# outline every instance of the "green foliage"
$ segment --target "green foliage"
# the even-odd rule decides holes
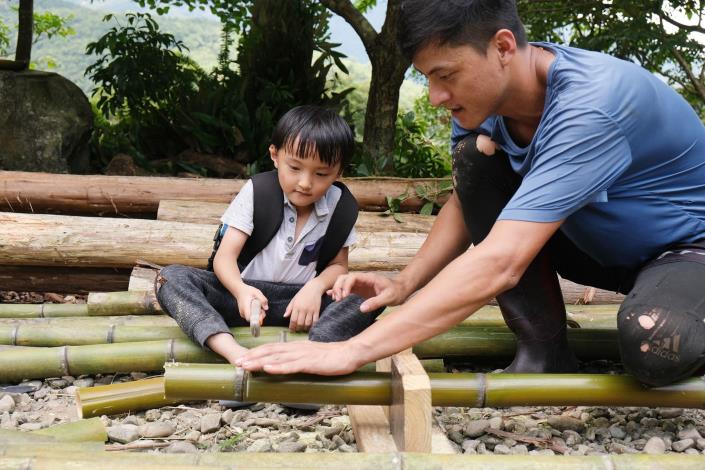
[[[64,38],[76,34],[75,30],[67,24],[74,18],[70,15],[64,17],[48,11],[41,12],[35,11],[33,14],[33,37],[32,44],[35,46],[44,40],[48,40],[54,37],[60,37]],[[0,21],[0,57],[8,57],[13,53],[9,49],[11,36],[16,36],[17,32],[17,23],[14,24],[12,29],[4,23]],[[30,64],[31,68],[55,68],[57,63],[55,58],[51,55],[42,55],[39,59],[34,61]],[[18,8],[14,6],[9,9],[16,16],[18,12]]]
[[[237,444],[244,439],[245,435],[244,433],[238,433],[220,442],[218,445],[221,452],[232,452]]]
[[[114,15],[105,16],[104,21],[114,21],[118,24],[96,41],[88,44],[86,52],[100,56],[96,62],[86,69],[86,73],[96,84],[93,95],[98,97],[97,106],[105,117],[116,116],[124,112],[134,120],[149,122],[160,117],[162,110],[178,104],[181,97],[188,94],[193,90],[197,76],[197,72],[189,61],[180,53],[186,48],[170,34],[160,32],[159,27],[149,14],[135,13],[127,13],[126,18],[126,25],[122,26]]]
[[[527,25],[533,40],[547,40],[605,52],[621,58],[639,63],[649,70],[663,76],[691,102],[702,117],[705,117],[705,50],[694,33],[705,33],[702,23],[705,0],[651,0],[640,2],[628,0],[615,0],[611,2],[586,2],[581,0],[554,1],[550,0],[518,0],[520,14]],[[683,22],[682,17],[689,18]]]
[[[355,2],[355,6],[360,12],[364,13],[373,7],[377,4],[377,0],[358,0]]]
[[[452,180],[448,178],[424,184],[417,185],[413,191],[409,190],[402,194],[397,196],[387,196],[386,200],[388,208],[383,214],[388,216],[392,216],[397,222],[402,223],[403,221],[399,214],[402,204],[407,200],[413,198],[417,198],[421,200],[423,204],[419,212],[422,215],[433,215],[441,206],[440,201],[451,192],[453,187]]]

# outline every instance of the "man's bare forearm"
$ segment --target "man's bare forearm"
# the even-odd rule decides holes
[[[454,259],[466,251],[470,244],[470,237],[465,225],[460,204],[456,194],[454,193],[440,211],[425,242],[411,261],[402,271],[396,279],[404,288],[406,298],[425,285]]]

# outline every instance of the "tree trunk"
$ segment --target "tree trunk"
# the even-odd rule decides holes
[[[0,213],[0,265],[31,266],[80,266],[130,268],[142,260],[161,265],[180,264],[204,268],[212,249],[215,225],[190,224],[149,220],[81,217],[29,214]],[[350,251],[350,269],[366,271],[389,270],[399,270],[408,264],[426,238],[426,234],[391,232],[381,226],[378,232],[358,232],[358,241]]]
[[[396,43],[396,38],[401,0],[388,0],[385,22],[380,33],[376,33],[371,25],[350,0],[320,0],[325,6],[346,20],[356,32],[362,41],[372,65],[372,73],[366,111],[363,145],[363,151],[381,166],[380,170],[390,173],[393,168],[393,159],[395,126],[398,109],[399,91],[409,64],[402,54]]]
[[[406,71],[410,64],[404,57],[396,43],[397,25],[401,1],[396,0],[389,0],[387,8],[386,19],[381,32],[377,36],[374,49],[368,50],[372,67],[372,73],[365,117],[363,148],[365,155],[371,156],[378,165],[378,169],[385,174],[392,174],[394,167],[393,155],[395,146],[395,128],[400,90]]]
[[[19,7],[19,11],[18,34],[15,61],[24,65],[24,68],[28,68],[31,60],[31,52],[33,36],[33,0],[20,0]]]
[[[156,217],[160,200],[164,199],[202,201],[228,203],[240,190],[246,180],[226,179],[119,176],[54,174],[33,172],[20,172],[0,171],[0,210],[14,212],[50,212],[54,213],[109,216]],[[348,178],[342,180],[352,192],[362,210],[387,210],[387,196],[398,197],[404,194],[416,195],[416,188],[422,188],[429,194],[442,194],[437,203],[442,204],[447,200],[448,192],[441,189],[449,184],[449,179],[361,178]],[[412,196],[401,203],[401,211],[419,210],[425,201]]]

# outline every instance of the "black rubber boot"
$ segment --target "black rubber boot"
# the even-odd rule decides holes
[[[549,255],[548,249],[544,248],[530,266],[516,287],[500,295],[497,299],[506,323],[517,337],[517,351],[514,360],[505,372],[524,372],[528,373],[569,372],[576,370],[578,362],[567,343],[566,332],[566,314],[555,268]],[[471,135],[456,146],[453,156],[453,174],[454,188],[462,207],[464,219],[473,243],[477,245],[487,236],[502,210],[514,194],[522,180],[511,168],[506,153],[499,150],[489,156],[477,150],[476,135]]]
[[[577,371],[578,361],[567,342],[566,312],[557,275],[545,248],[531,264],[516,287],[498,296],[497,299],[505,321],[516,337],[517,343],[516,353],[513,362],[503,371],[509,373],[567,373]]]

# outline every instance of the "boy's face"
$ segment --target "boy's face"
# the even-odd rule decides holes
[[[340,163],[330,166],[323,162],[318,157],[300,158],[286,149],[278,149],[271,144],[269,148],[271,157],[278,172],[279,183],[291,204],[298,208],[309,208],[318,200],[322,198],[330,187],[340,174]]]

